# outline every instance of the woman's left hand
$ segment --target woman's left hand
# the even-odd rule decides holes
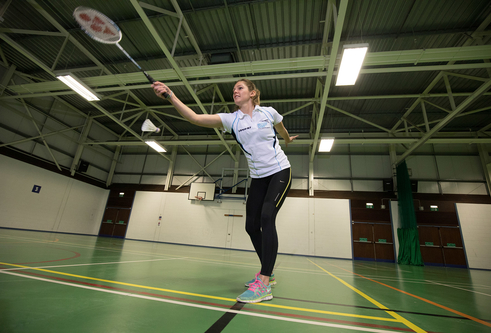
[[[298,136],[297,134],[296,136],[292,136],[287,138],[290,140],[286,141],[285,139],[286,145],[287,148],[288,146],[288,144],[294,141]]]

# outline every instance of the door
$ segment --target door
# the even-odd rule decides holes
[[[392,232],[392,227],[390,223],[353,222],[352,223],[353,245],[353,256],[355,260],[369,260],[394,262],[394,252]]]
[[[107,207],[104,214],[99,234],[99,236],[111,237],[124,238],[126,233],[127,228],[131,210],[130,208]]]
[[[460,228],[451,226],[427,226],[419,225],[418,229],[420,244],[420,248],[424,264],[446,266],[463,267],[467,267],[465,255],[462,240]]]

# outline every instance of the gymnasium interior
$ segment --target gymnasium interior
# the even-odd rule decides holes
[[[104,0],[2,0],[0,8],[0,332],[446,332],[491,332],[491,4],[483,0]],[[260,91],[261,106],[273,107],[282,115],[285,128],[296,139],[287,146],[279,135],[279,142],[291,165],[291,189],[275,220],[279,243],[272,300],[252,304],[237,302],[236,297],[247,289],[244,285],[261,267],[245,228],[246,206],[251,179],[245,154],[232,135],[221,130],[196,126],[185,120],[169,102],[156,96],[144,72],[169,86],[176,96],[199,115],[235,112],[232,90],[238,79],[251,79]],[[121,32],[120,41],[110,44],[93,39],[77,22],[74,11],[81,6],[92,8],[108,17]],[[95,96],[90,101],[61,81],[68,75]],[[341,65],[350,50],[364,50],[359,64]],[[356,69],[352,83],[340,82],[344,68]],[[158,130],[152,132],[141,130],[147,118]],[[91,17],[92,30],[105,27]]]

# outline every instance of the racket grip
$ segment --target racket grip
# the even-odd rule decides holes
[[[144,75],[146,76],[149,81],[149,82],[153,84],[153,83],[157,81],[155,80],[154,80],[152,76],[151,76],[145,71],[143,71]]]
[[[151,76],[145,71],[143,71],[144,75],[146,76],[149,81],[149,82],[153,84],[153,83],[157,81],[155,80],[154,80],[152,76]],[[165,92],[164,91],[163,96],[166,98],[168,98],[169,94]]]

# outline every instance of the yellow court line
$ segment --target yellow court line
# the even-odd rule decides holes
[[[96,281],[138,288],[165,292],[190,296],[212,299],[236,303],[236,299],[193,293],[155,287],[145,286],[123,282],[116,281],[97,278],[61,272],[38,268],[34,268],[22,265],[0,262],[0,265],[12,266],[55,274]],[[294,307],[263,303],[255,303],[254,305],[277,308],[281,309],[315,313],[340,316],[357,318],[374,320],[392,322],[400,322],[400,320],[396,319],[387,318],[352,314],[304,308]]]
[[[426,333],[426,331],[420,328],[395,312],[391,311],[386,307],[382,304],[364,293],[333,274],[329,272],[309,259],[306,259],[316,266],[334,278],[366,299],[381,309],[387,310],[389,311],[384,311],[393,317],[399,322],[402,323],[416,332],[421,333]]]

